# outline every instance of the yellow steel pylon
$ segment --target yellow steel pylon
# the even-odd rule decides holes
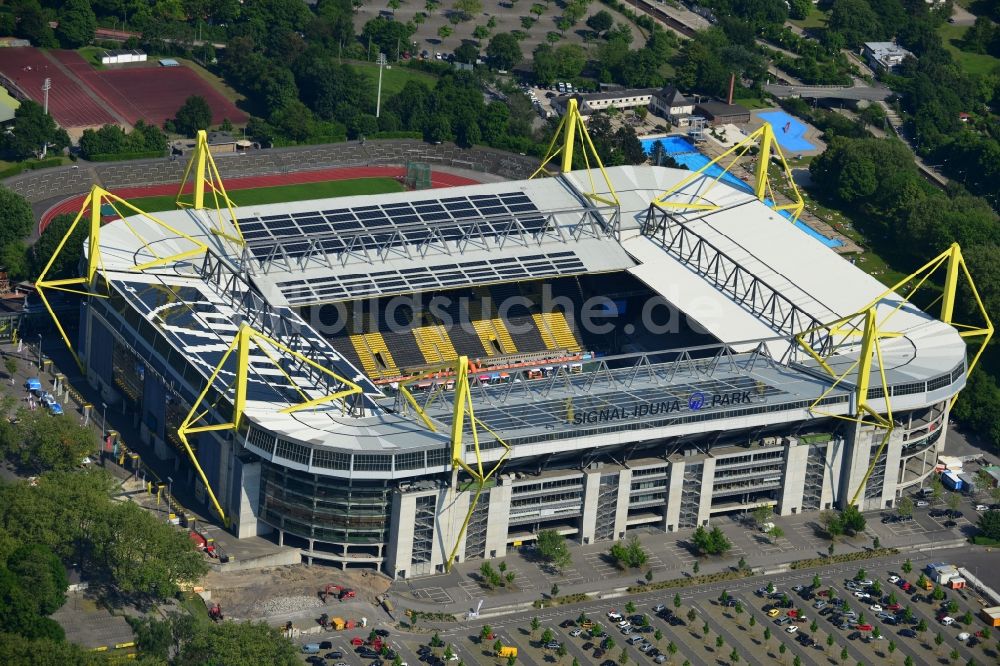
[[[177,430],[178,436],[207,490],[213,505],[227,526],[230,521],[221,506],[188,440],[188,435],[212,431],[237,430],[246,408],[250,349],[254,346],[265,355],[272,365],[278,369],[303,400],[283,409],[279,413],[288,414],[345,398],[349,395],[362,393],[361,387],[275,340],[243,323],[209,378],[206,385]],[[198,426],[194,425],[207,417],[214,405],[198,411],[229,358],[234,352],[236,356],[235,378],[232,387],[232,420],[228,422]],[[301,390],[275,357],[279,354],[294,358],[308,365],[315,370],[332,378],[346,388],[317,398],[311,398]]]
[[[195,148],[186,166],[176,198],[177,207],[191,207],[197,210],[205,209],[205,191],[207,186],[213,196],[215,213],[214,221],[216,226],[210,230],[215,234],[242,245],[244,241],[235,212],[236,205],[228,196],[208,143],[206,130],[198,130]],[[181,199],[190,176],[193,176],[193,202],[189,203]],[[223,214],[223,206],[228,211],[228,221]],[[232,229],[227,229],[227,220]]]
[[[99,268],[104,269],[100,244],[102,207],[105,203],[112,208],[129,232],[143,243],[135,255],[137,263],[126,270],[138,272],[195,256],[207,252],[207,246],[202,242],[182,232],[155,216],[145,212],[125,200],[98,186],[94,185],[82,204],[81,208],[36,280],[36,287],[45,307],[53,319],[62,338],[82,371],[83,365],[58,318],[55,314],[45,294],[45,289],[53,289],[85,296],[107,297],[94,291],[94,282]],[[85,276],[49,280],[45,277],[86,214],[89,227],[87,239],[87,267]],[[157,253],[156,244],[144,238],[119,210],[118,204],[190,243],[192,249],[164,256]],[[154,258],[143,257],[143,253]]]
[[[967,374],[972,372],[994,333],[994,328],[965,262],[959,244],[953,245],[913,273],[886,290],[856,313],[832,322],[814,327],[796,335],[796,342],[835,380],[808,409],[814,413],[844,419],[885,429],[885,434],[865,475],[851,499],[851,504],[855,504],[886,445],[894,427],[890,393],[885,376],[880,340],[895,337],[900,337],[902,333],[883,330],[883,326],[900,310],[912,301],[915,294],[939,268],[944,267],[943,293],[931,303],[930,307],[941,301],[941,321],[956,328],[963,339],[981,338],[981,342],[967,366]],[[844,380],[853,374],[855,385],[855,414],[848,416],[834,414],[817,409],[820,402]],[[984,323],[978,325],[955,322],[954,313],[960,274],[964,276]],[[851,341],[861,343],[858,359],[840,373],[836,372],[828,362],[841,345]],[[884,416],[870,405],[868,398],[873,363],[877,365],[886,412]],[[811,334],[825,330],[835,342],[825,354],[814,350],[808,341]],[[891,297],[893,306],[878,320],[877,307]],[[897,292],[905,286],[911,287],[905,296],[897,296]]]
[[[459,492],[458,469],[464,470],[472,478],[475,485],[475,493],[445,565],[446,570],[450,570],[479,499],[487,484],[511,454],[512,448],[496,433],[474,415],[469,379],[469,362],[467,356],[461,356],[456,361],[400,383],[399,388],[407,402],[416,412],[431,431],[438,432],[436,427],[410,393],[407,386],[416,382],[441,376],[442,370],[454,370],[453,409],[450,436],[452,467],[452,492]],[[479,445],[479,427],[491,434],[504,449],[500,458],[488,470],[484,464]],[[464,437],[465,427],[467,420],[471,431],[475,458],[473,466],[466,462]]]
[[[588,133],[576,99],[571,97],[567,103],[567,109],[546,151],[546,155],[538,169],[529,178],[534,178],[540,174],[551,176],[556,174],[545,168],[556,156],[562,155],[561,173],[568,173],[573,170],[574,147],[578,139],[583,148],[582,153],[590,184],[590,191],[583,193],[590,199],[608,205],[620,206],[620,202],[598,153]],[[598,193],[589,157],[592,156],[606,184],[610,198]],[[561,135],[562,143],[558,144]]]
[[[796,221],[804,209],[804,201],[795,183],[785,157],[776,139],[770,123],[764,125],[699,169],[692,172],[653,200],[653,204],[662,208],[672,208],[684,210],[717,210],[722,207],[706,198],[708,194],[752,147],[757,146],[758,150],[753,187],[754,196],[777,211],[791,211],[791,222]],[[792,202],[785,204],[778,204],[771,184],[768,170],[772,154],[778,157],[787,183],[792,191]],[[704,190],[684,192],[685,188],[699,180],[702,175],[722,162],[722,170]],[[678,194],[684,199],[670,199]]]

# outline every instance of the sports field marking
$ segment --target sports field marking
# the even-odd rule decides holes
[[[346,180],[339,180],[245,189],[228,191],[230,197],[239,207],[276,203],[356,195],[377,194],[404,191],[403,186],[393,178],[376,177]],[[130,199],[130,203],[142,210],[152,212],[171,210],[175,208],[175,196],[166,195]],[[206,206],[214,206],[214,200],[210,193],[206,192]],[[190,202],[190,196],[185,196],[186,201]]]

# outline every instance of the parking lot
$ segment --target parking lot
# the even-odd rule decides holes
[[[442,628],[440,636],[467,665],[494,666],[506,662],[492,655],[495,641],[518,650],[517,664],[568,664],[575,658],[579,664],[619,664],[624,650],[629,664],[731,664],[734,649],[742,664],[792,663],[796,656],[802,665],[835,666],[844,663],[874,664],[887,661],[902,664],[909,656],[915,664],[947,663],[955,650],[958,662],[995,663],[1000,657],[997,640],[975,614],[982,605],[973,591],[941,590],[945,598],[933,599],[933,591],[904,591],[891,575],[915,583],[924,565],[959,554],[961,550],[913,559],[910,573],[903,572],[905,557],[901,555],[873,562],[839,564],[819,569],[703,586],[695,589],[668,590],[470,621],[457,627]],[[415,654],[427,638],[403,636],[400,655]],[[937,619],[940,608],[951,601],[956,623],[947,627]],[[578,624],[581,612],[604,629],[599,637]],[[612,610],[632,624],[628,631],[617,627],[618,620],[607,617]],[[861,567],[872,585],[863,586],[853,582]],[[488,625],[495,638],[484,642],[478,637],[483,626]],[[757,590],[769,583],[775,586],[775,598]],[[789,610],[805,618],[799,622],[788,619]],[[813,574],[820,576],[820,588],[813,589]],[[967,612],[974,614],[968,626],[961,621]],[[532,617],[538,617],[538,629],[532,629]],[[968,640],[958,640],[963,632],[971,634]],[[679,594],[680,607],[676,607],[674,595]],[[551,638],[551,648],[542,640]],[[722,601],[723,590],[730,601]],[[814,607],[819,600],[827,606]],[[853,619],[843,617],[853,611]]]

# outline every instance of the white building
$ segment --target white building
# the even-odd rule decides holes
[[[667,86],[655,93],[652,98],[650,108],[653,113],[666,119],[674,125],[680,127],[686,127],[690,125],[694,111],[695,101],[679,92],[674,86]]]
[[[141,62],[147,62],[147,54],[141,50],[119,50],[105,51],[100,58],[103,65],[122,64]]]
[[[889,71],[898,66],[904,61],[906,57],[913,57],[912,53],[893,42],[866,42],[863,46],[862,53],[868,62],[869,66],[874,70],[880,72]]]

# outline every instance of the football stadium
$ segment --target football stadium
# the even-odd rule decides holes
[[[992,329],[979,301],[957,245],[890,289],[793,224],[803,205],[781,154],[768,125],[718,160],[755,156],[755,179],[746,189],[705,173],[649,166],[602,167],[574,108],[569,111],[537,177],[525,180],[233,208],[206,147],[191,160],[195,201],[176,210],[145,212],[95,186],[76,221],[88,230],[81,278],[38,281],[40,294],[60,289],[84,294],[78,337],[68,341],[91,383],[109,403],[128,406],[160,457],[181,460],[174,484],[189,484],[217,519],[239,537],[259,535],[301,549],[304,561],[380,570],[397,579],[432,574],[469,559],[499,557],[552,528],[580,543],[609,542],[640,526],[675,532],[769,503],[780,516],[857,505],[863,510],[885,508],[929,477],[946,443],[949,407],[965,381]],[[426,178],[414,164],[411,186]],[[930,291],[923,310],[913,296]],[[980,323],[958,322],[970,310]]]

